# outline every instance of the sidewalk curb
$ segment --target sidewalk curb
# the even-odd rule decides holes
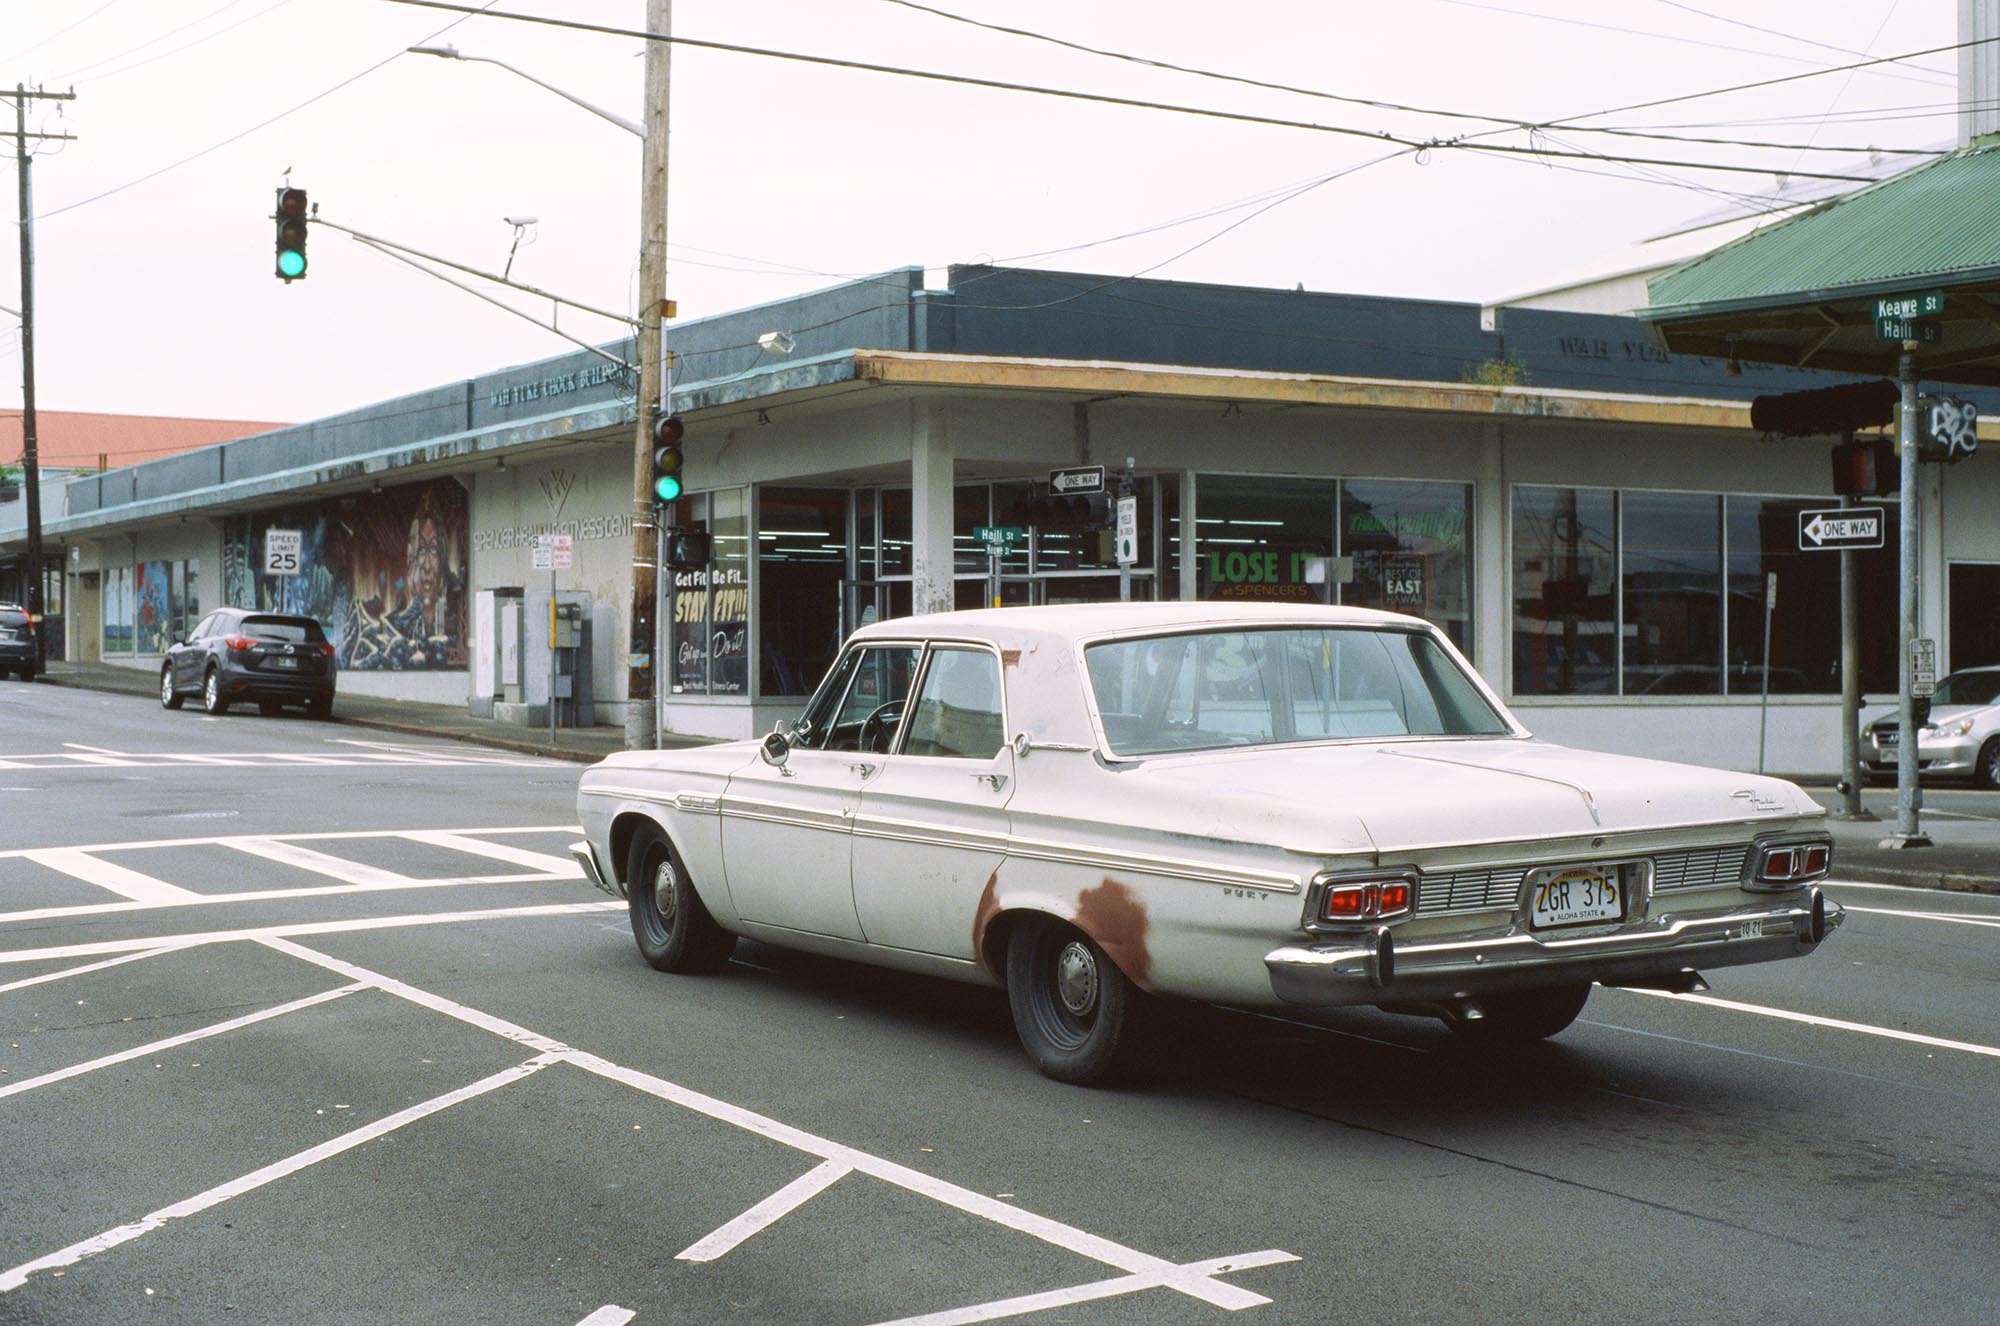
[[[1837,865],[1834,882],[1837,887],[1841,876],[1851,871],[1855,877],[1849,882],[1890,884],[1933,891],[2000,896],[2000,880],[1993,877],[1950,870],[1925,869],[1921,867],[1868,865],[1842,868]]]

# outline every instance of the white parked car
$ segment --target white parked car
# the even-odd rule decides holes
[[[1533,739],[1436,629],[1412,617],[1350,608],[1168,603],[1003,609],[888,620],[855,633],[800,718],[766,738],[690,750],[616,753],[583,774],[578,804],[587,839],[572,849],[598,887],[627,899],[640,952],[658,969],[688,972],[722,963],[739,937],[1006,988],[1021,1041],[1041,1070],[1066,1081],[1098,1081],[1121,1066],[1156,995],[1261,1007],[1360,1005],[1439,1017],[1468,1038],[1495,1044],[1551,1036],[1577,1017],[1592,983],[1682,991],[1705,988],[1699,970],[1809,954],[1841,919],[1816,885],[1832,860],[1818,805],[1783,780],[1568,749]]]
[[[2000,788],[2000,667],[1980,667],[1954,671],[1936,683],[1928,722],[1916,732],[1919,769],[1921,775],[1970,776],[1980,787]],[[1891,706],[1862,713],[1861,756],[1872,772],[1894,778],[1898,765],[1898,709]]]

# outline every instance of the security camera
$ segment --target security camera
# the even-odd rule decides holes
[[[522,216],[508,216],[503,218],[506,223],[515,227],[528,227],[538,223],[538,217],[530,215]]]

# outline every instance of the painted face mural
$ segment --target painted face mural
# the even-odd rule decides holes
[[[429,670],[467,667],[465,581],[468,559],[467,497],[461,485],[449,479],[252,515],[229,522],[225,532],[225,593],[230,604],[315,616],[336,644],[340,667],[351,670]],[[267,572],[264,548],[267,530],[298,531],[300,544],[295,574]]]

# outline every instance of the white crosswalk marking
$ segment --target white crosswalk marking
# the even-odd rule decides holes
[[[486,841],[444,831],[405,832],[400,836],[408,840],[432,845],[563,876],[572,876],[578,873],[578,865],[574,859]]]
[[[193,892],[164,881],[100,859],[81,849],[37,849],[23,853],[28,859],[78,879],[107,889],[133,901],[156,904],[177,902],[196,896]]]
[[[295,843],[262,838],[233,838],[221,840],[223,845],[240,852],[350,883],[409,887],[417,883],[411,877],[313,850]]]

